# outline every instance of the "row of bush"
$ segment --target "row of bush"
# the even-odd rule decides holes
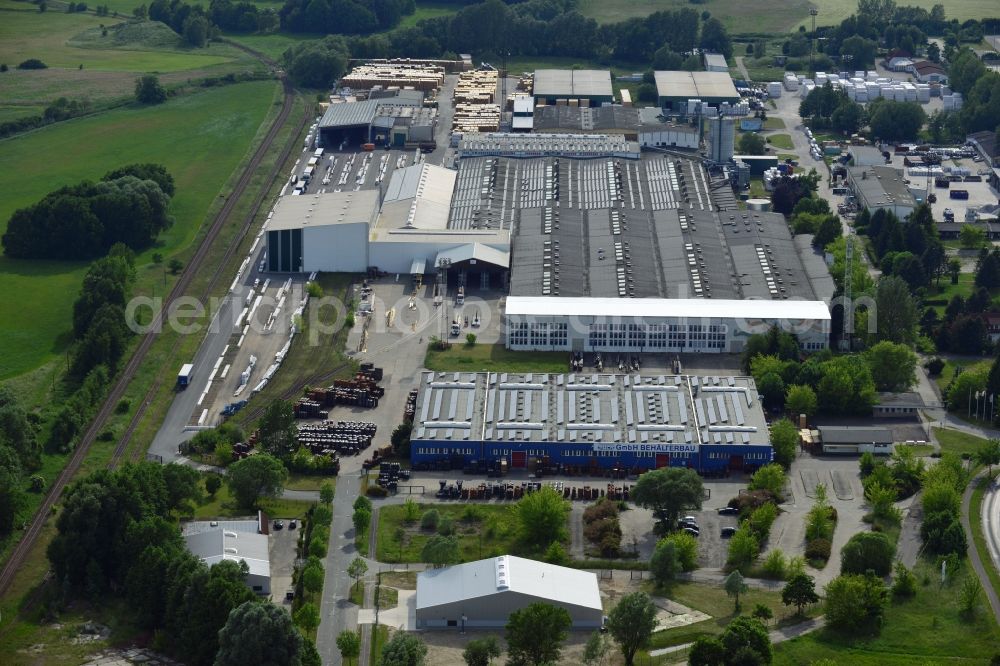
[[[838,517],[836,509],[829,504],[826,484],[820,483],[816,485],[814,505],[807,514],[806,521],[806,542],[805,557],[813,567],[819,569],[824,568],[831,555],[833,535]]]
[[[597,502],[587,507],[583,514],[583,530],[584,538],[591,544],[597,548],[597,554],[603,558],[612,558],[619,557],[621,553],[621,546],[622,532],[619,519],[620,509],[619,504],[606,498],[602,498]]]

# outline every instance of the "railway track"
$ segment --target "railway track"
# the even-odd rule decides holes
[[[255,199],[250,211],[247,215],[241,228],[228,247],[223,258],[219,261],[213,275],[201,296],[203,302],[216,286],[230,260],[249,231],[266,198],[267,188],[262,188]],[[117,445],[114,456],[109,464],[109,469],[118,465],[127,450],[133,434],[144,416],[155,395],[162,385],[163,377],[162,372],[154,381]],[[311,115],[307,106],[299,124],[293,132],[269,176],[269,182],[273,182],[278,176],[284,164],[298,143],[300,130],[309,122]],[[226,204],[237,201],[245,188],[242,178],[239,185],[244,185],[238,194],[235,189]],[[129,457],[133,461],[138,461],[143,455],[143,448],[135,448]],[[182,338],[178,337],[171,349],[170,358],[176,357]],[[259,164],[259,159],[256,164],[252,164],[244,174],[252,176],[254,170]],[[284,122],[279,115],[279,121],[271,129],[280,129]],[[274,142],[270,132],[264,143]],[[286,94],[290,88],[286,80]],[[264,154],[258,151],[262,158]]]
[[[49,491],[0,573],[0,594],[6,592],[27,556],[33,547],[62,492],[81,466],[96,438],[139,369],[155,339],[155,333],[151,332],[144,335],[97,414],[83,434],[70,459]],[[237,48],[249,52],[277,72],[284,88],[283,106],[264,140],[255,152],[225,204],[216,216],[200,246],[166,299],[167,304],[180,296],[190,285],[208,253],[210,247],[221,231],[274,140],[291,113],[294,102],[294,90],[287,78],[277,68],[277,63],[259,52],[233,44]],[[139,419],[133,419],[128,430],[116,447],[110,467],[115,466],[121,459]],[[154,332],[166,311],[165,307],[155,314],[150,329]],[[143,413],[148,406],[151,393],[147,393],[146,398],[138,411]],[[238,245],[240,237],[236,239],[227,252],[227,259]],[[217,280],[225,261],[216,270],[212,281]],[[251,213],[244,225],[248,227],[254,217]],[[259,200],[253,212],[260,206]],[[257,199],[263,200],[263,193]]]

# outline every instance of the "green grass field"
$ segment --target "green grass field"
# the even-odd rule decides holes
[[[817,25],[836,25],[856,11],[857,1],[850,0],[773,0],[769,2],[734,0],[711,0],[703,4],[692,5],[686,0],[579,0],[579,12],[602,23],[611,23],[634,17],[643,17],[657,11],[689,7],[699,12],[706,11],[722,21],[731,34],[766,33],[786,33],[797,29],[799,25],[811,25],[809,10],[812,5],[818,8]],[[934,4],[944,4],[948,18],[966,19],[996,16],[1000,13],[994,0],[908,0],[905,4],[924,7],[929,10]]]
[[[230,495],[228,486],[224,483],[214,497],[205,497],[201,503],[196,507],[193,518],[197,520],[206,520],[216,518],[231,518],[256,514],[254,510],[238,507],[232,499]],[[301,518],[305,515],[312,503],[308,502],[279,498],[261,500],[260,507],[272,518],[280,518],[284,519]]]
[[[658,632],[652,638],[651,649],[660,648],[692,642],[700,637],[707,637],[720,634],[735,617],[733,601],[727,595],[722,587],[688,582],[676,582],[667,587],[657,590],[650,590],[650,594],[664,596],[672,600],[710,615],[711,619],[684,626]],[[796,617],[794,607],[783,606],[780,593],[751,588],[741,599],[742,614],[749,614],[758,603],[764,604],[770,608],[774,615],[772,626],[776,623],[780,625],[801,622],[802,618]],[[820,613],[819,605],[804,609],[804,617],[811,617]]]
[[[161,246],[142,253],[137,260],[140,269],[150,263],[153,251],[168,257],[191,244],[224,183],[243,158],[269,107],[276,101],[277,85],[270,81],[239,84],[177,98],[155,108],[130,107],[54,125],[32,133],[0,141],[0,190],[6,194],[0,201],[0,233],[15,210],[32,203],[54,189],[86,179],[98,179],[109,170],[128,163],[149,161],[163,163],[174,176],[178,190],[170,206],[176,224],[161,236]],[[3,257],[0,261],[0,311],[6,315],[0,323],[0,380],[37,368],[60,355],[66,346],[73,302],[81,284],[87,263],[14,260]],[[163,280],[158,271],[139,271],[142,289]]]
[[[25,105],[4,105],[0,107],[0,123],[6,122],[24,117],[41,115],[45,108],[41,106]]]
[[[238,34],[233,33],[225,35],[228,39],[259,51],[274,59],[280,59],[285,50],[294,45],[304,41],[309,41],[321,38],[320,34],[286,34],[288,33],[260,35]]]
[[[401,28],[414,27],[421,20],[451,15],[457,12],[461,5],[449,3],[425,2],[421,1],[417,3],[416,11],[408,16],[404,16],[397,27]]]
[[[579,0],[579,10],[584,16],[595,19],[600,23],[611,23],[634,17],[643,17],[657,11],[691,8],[699,12],[708,10],[713,17],[719,18],[732,34],[788,32],[803,19],[808,17],[809,3],[805,0],[771,0],[765,7],[759,2],[748,2],[737,0],[712,0],[706,4],[692,5],[686,0]],[[856,3],[851,3],[852,9]]]
[[[963,367],[963,371],[970,371],[979,370],[984,368],[988,369],[991,363],[990,361],[945,359],[945,365],[940,375],[935,378],[938,387],[942,392],[946,390],[954,377],[959,367]]]
[[[0,29],[0,62],[7,62],[11,67],[28,58],[38,58],[51,68],[78,68],[82,63],[85,71],[90,69],[135,72],[167,72],[200,68],[230,60],[235,54],[217,55],[208,53],[219,48],[214,46],[209,49],[186,49],[182,52],[156,51],[143,51],[136,48],[124,49],[81,48],[67,43],[82,31],[111,23],[109,19],[87,14],[9,12],[4,14]]]
[[[447,516],[454,520],[455,535],[458,539],[461,561],[466,562],[506,553],[516,552],[514,524],[509,505],[419,504],[418,520],[409,524],[405,520],[405,507],[401,505],[388,505],[380,507],[376,545],[376,559],[382,562],[420,562],[422,548],[435,531],[420,529],[420,517],[429,509],[436,509],[442,518]],[[406,535],[401,543],[395,539],[396,531],[401,526]],[[467,513],[467,507],[478,513],[474,518]]]
[[[776,148],[786,150],[793,150],[794,146],[790,135],[786,134],[777,134],[766,137],[767,142]]]
[[[561,352],[529,352],[508,350],[501,345],[491,345],[479,344],[469,347],[463,342],[455,343],[445,351],[428,350],[424,364],[426,368],[437,371],[456,372],[504,371],[519,373],[559,373],[567,371],[568,355]]]
[[[953,577],[947,585],[939,586],[939,568],[921,560],[917,565],[918,591],[915,598],[888,606],[881,632],[876,636],[868,638],[846,638],[824,629],[775,646],[774,665],[808,664],[820,659],[832,659],[837,664],[890,665],[911,666],[915,664],[950,663],[987,664],[1000,645],[1000,630],[984,602],[975,618],[969,620],[959,614],[958,599],[963,573]]]
[[[967,454],[971,455],[976,452],[981,445],[987,441],[983,438],[960,431],[945,428],[933,427],[934,435],[939,442],[942,452],[952,451],[961,455]]]

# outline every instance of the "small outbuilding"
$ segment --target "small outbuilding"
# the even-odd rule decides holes
[[[893,434],[891,429],[882,427],[828,426],[819,426],[818,431],[823,453],[832,454],[860,454],[868,452],[878,455],[891,455],[893,448]]]
[[[574,628],[593,629],[603,625],[603,609],[596,575],[592,573],[513,556],[506,555],[418,573],[416,597],[416,628],[467,627],[504,627],[510,614],[533,603],[540,602],[563,608],[570,614]]]
[[[873,406],[873,417],[912,419],[919,418],[919,411],[926,407],[920,394],[916,392],[902,392],[896,393],[884,392],[879,394],[879,402]]]

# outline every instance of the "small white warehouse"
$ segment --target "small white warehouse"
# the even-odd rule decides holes
[[[249,569],[246,583],[256,594],[267,595],[271,594],[271,578],[268,535],[258,533],[259,527],[258,521],[206,521],[188,523],[184,528],[183,537],[188,550],[210,567],[224,560],[246,563]]]
[[[603,610],[596,574],[508,555],[419,573],[417,579],[416,604],[416,628],[459,627],[505,627],[510,613],[539,602],[563,608],[570,614],[574,628],[591,629],[601,627]]]

